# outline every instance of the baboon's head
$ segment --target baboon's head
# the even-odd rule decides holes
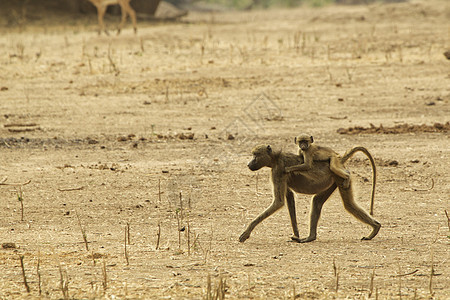
[[[310,145],[314,142],[313,136],[311,136],[306,134],[302,134],[294,138],[294,143],[299,146],[300,149],[304,151],[308,149]]]
[[[259,145],[252,149],[253,158],[248,164],[249,169],[253,171],[259,170],[263,167],[267,166],[268,167],[272,167],[273,156],[273,152],[271,146],[269,145]]]

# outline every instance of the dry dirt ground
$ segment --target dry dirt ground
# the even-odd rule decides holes
[[[450,295],[450,234],[445,210],[449,211],[449,137],[450,63],[442,53],[450,47],[450,2],[438,0],[386,5],[325,7],[247,12],[192,13],[180,23],[139,23],[138,35],[133,34],[129,24],[120,36],[97,36],[95,16],[58,25],[47,22],[0,28],[0,179],[10,184],[31,182],[24,186],[0,185],[0,299],[39,298],[39,289],[44,298],[179,298],[203,298],[218,291],[230,299],[339,298],[423,298],[448,299]],[[290,243],[291,228],[286,207],[258,226],[245,244],[237,241],[245,226],[272,201],[269,168],[252,173],[247,167],[252,146],[263,143],[297,153],[292,137],[302,132],[313,133],[318,144],[327,145],[341,153],[355,145],[367,146],[377,160],[378,178],[374,216],[383,224],[379,235],[372,241],[359,241],[371,230],[346,213],[336,192],[324,206],[316,241],[306,244]],[[366,158],[358,155],[346,165],[353,175],[358,201],[367,209],[369,204],[371,170]],[[309,195],[295,195],[301,237],[308,234]],[[26,293],[20,260],[21,255],[30,292]],[[118,24],[118,18],[108,18],[110,28]],[[125,245],[127,223],[130,243]],[[89,245],[86,251],[82,230]],[[23,203],[23,218],[18,193]]]

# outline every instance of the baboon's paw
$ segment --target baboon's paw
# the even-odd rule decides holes
[[[317,238],[309,237],[305,238],[301,238],[293,236],[294,237],[291,237],[292,240],[299,243],[305,243],[314,241]]]
[[[301,242],[301,239],[299,237],[293,236],[291,237],[291,241],[299,243]]]
[[[299,237],[297,236],[291,236],[291,239],[286,242],[299,242],[296,240],[299,240]]]
[[[367,237],[364,237],[360,240],[370,240],[374,238],[378,233],[381,227],[381,224],[379,222],[375,221],[377,223],[374,226],[374,228],[371,234]]]

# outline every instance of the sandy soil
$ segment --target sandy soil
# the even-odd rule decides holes
[[[120,36],[97,36],[95,17],[64,23],[1,28],[0,48],[0,180],[7,176],[5,183],[30,183],[23,186],[0,185],[0,243],[7,243],[0,250],[0,299],[38,298],[40,289],[44,298],[207,298],[209,276],[211,293],[219,289],[228,298],[277,299],[292,298],[423,298],[448,299],[450,295],[450,234],[445,210],[450,211],[449,159],[450,63],[442,53],[450,47],[449,27],[450,9],[449,1],[417,1],[403,4],[292,9],[233,13],[192,13],[181,23],[140,23],[138,35],[133,34],[129,24]],[[367,147],[375,157],[379,174],[374,215],[383,225],[378,237],[369,242],[359,240],[371,230],[346,213],[336,192],[325,205],[315,243],[302,244],[289,242],[291,231],[287,210],[283,209],[257,227],[245,244],[237,241],[245,226],[272,201],[269,169],[252,172],[246,167],[252,146],[263,143],[297,153],[292,137],[302,132],[313,133],[318,144],[330,146],[340,153],[357,144]],[[370,190],[370,166],[364,156],[357,156],[348,163],[360,204],[368,209]],[[310,195],[295,195],[301,237],[307,236]],[[20,261],[21,255],[30,292],[26,293]],[[125,234],[128,223],[130,242],[125,251]],[[115,26],[118,19],[109,18],[108,26]],[[89,250],[85,247],[81,227],[85,232]],[[356,132],[348,128],[376,128]],[[20,190],[24,209],[21,221]]]

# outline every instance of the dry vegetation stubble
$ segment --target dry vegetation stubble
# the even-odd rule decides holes
[[[298,297],[305,298],[350,297],[433,297],[445,299],[449,294],[448,230],[445,210],[448,203],[448,132],[409,131],[388,135],[375,130],[374,134],[349,135],[336,133],[336,129],[360,127],[393,128],[399,123],[412,125],[448,123],[448,67],[441,52],[449,43],[444,1],[406,4],[268,11],[212,15],[192,14],[188,24],[142,25],[136,38],[128,28],[121,37],[97,37],[93,21],[90,32],[52,27],[45,34],[38,28],[8,32],[0,39],[1,87],[0,170],[10,183],[32,181],[21,189],[19,204],[16,188],[1,185],[2,243],[14,243],[17,248],[1,249],[0,297],[7,298],[27,297],[25,278],[32,298],[41,293],[51,298],[116,296],[125,297],[212,297],[224,294],[232,298]],[[357,143],[368,147],[376,158],[380,175],[375,207],[383,228],[375,240],[363,244],[358,238],[368,229],[347,215],[334,196],[325,206],[316,242],[304,245],[287,242],[291,230],[284,210],[260,225],[244,245],[236,241],[244,226],[270,202],[271,193],[267,170],[254,174],[245,168],[252,145],[268,142],[296,152],[291,138],[300,132],[312,132],[322,144],[330,145],[341,153]],[[369,200],[368,163],[356,158],[348,164],[357,182],[359,200],[366,208]],[[302,237],[307,231],[309,197],[298,195],[297,210]],[[280,109],[275,116],[256,100],[263,92]],[[20,203],[25,206],[22,222]]]

